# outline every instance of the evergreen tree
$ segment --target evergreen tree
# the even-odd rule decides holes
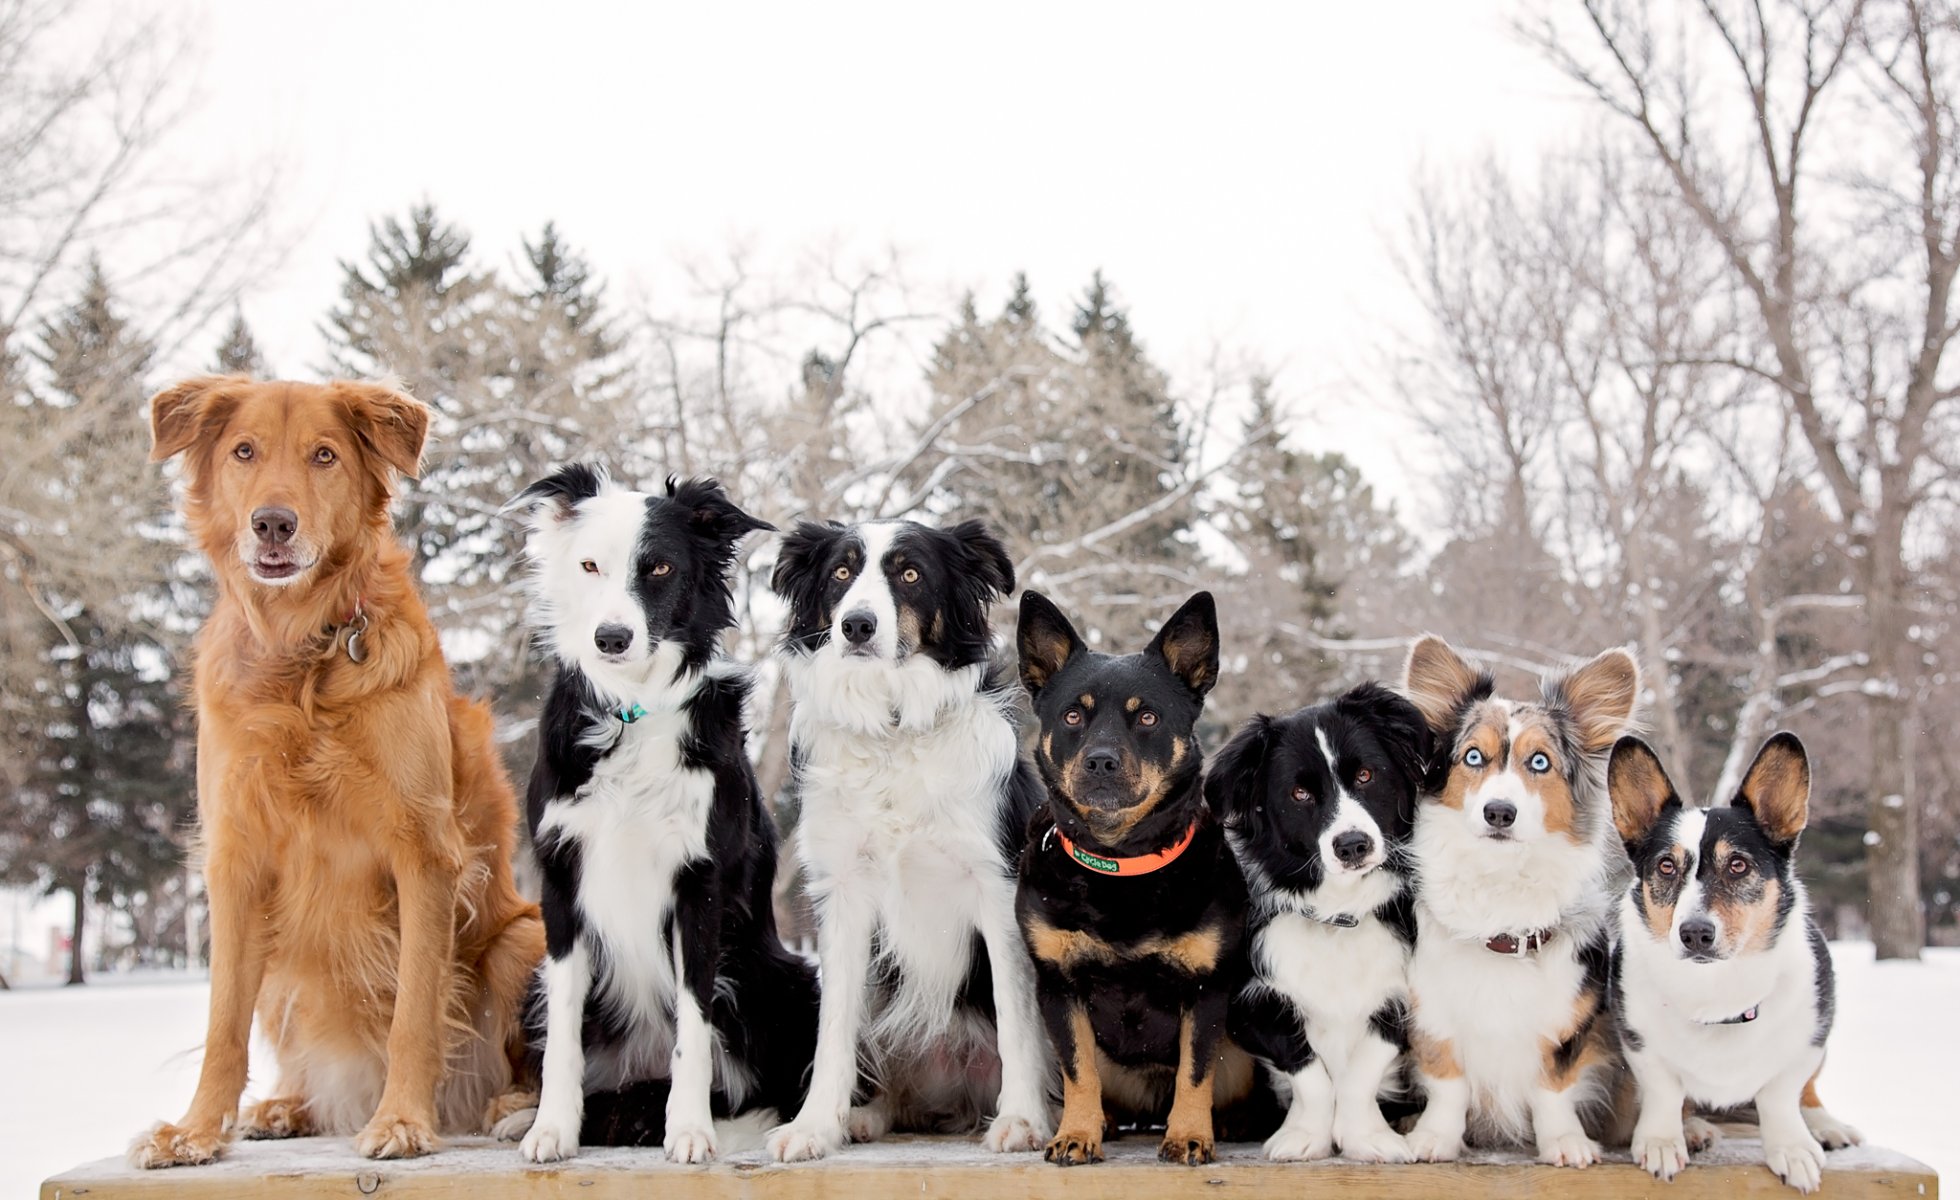
[[[261,352],[241,310],[235,308],[232,318],[221,341],[216,355],[215,368],[218,373],[243,375],[257,379],[270,378],[272,372]]]

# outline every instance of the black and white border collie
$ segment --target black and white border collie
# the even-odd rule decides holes
[[[1637,663],[1625,650],[1611,649],[1564,675],[1545,679],[1534,703],[1498,697],[1491,676],[1472,667],[1439,638],[1419,639],[1407,661],[1404,691],[1423,713],[1438,741],[1410,844],[1417,872],[1417,941],[1410,965],[1411,1050],[1426,1097],[1424,1113],[1407,1139],[1417,1160],[1457,1159],[1469,1135],[1476,1143],[1534,1143],[1540,1162],[1581,1168],[1593,1164],[1622,1072],[1607,1005],[1614,903],[1624,862],[1615,841],[1605,783],[1607,759],[1631,720],[1640,685]]]
[[[629,491],[592,466],[569,466],[530,486],[511,503],[528,514],[532,623],[558,670],[540,719],[540,745],[529,788],[528,817],[542,876],[548,956],[541,970],[543,1059],[539,1106],[498,1123],[499,1137],[521,1137],[524,1157],[541,1163],[575,1155],[582,1137],[599,1144],[660,1144],[675,1162],[706,1162],[717,1152],[716,1114],[787,1112],[799,1105],[815,1041],[817,985],[810,965],[782,948],[770,899],[776,868],[775,834],[745,752],[746,673],[719,655],[721,632],[732,623],[729,577],[743,535],[771,527],[737,509],[714,480],[669,481],[664,496]]]
[[[801,808],[795,837],[816,913],[823,988],[819,1041],[807,1100],[795,1120],[771,1134],[769,1148],[779,1161],[808,1160],[892,1129],[973,1128],[990,1119],[985,1144],[996,1151],[1038,1150],[1049,1136],[1049,1069],[1031,969],[1014,917],[1014,866],[1029,819],[1042,803],[1038,781],[1019,749],[1009,694],[991,668],[990,604],[1014,590],[1014,567],[1000,542],[978,521],[937,529],[903,520],[855,525],[802,523],[784,539],[771,585],[791,606],[782,653],[792,692],[791,755]],[[866,1104],[853,1110],[862,1053],[870,1087]]]
[[[1684,1100],[1715,1110],[1756,1103],[1767,1166],[1787,1184],[1808,1193],[1820,1186],[1825,1151],[1858,1142],[1859,1133],[1835,1120],[1817,1101],[1813,1087],[1834,1017],[1834,976],[1829,950],[1811,915],[1793,859],[1807,816],[1811,772],[1802,742],[1786,731],[1766,741],[1730,803],[1706,808],[1684,806],[1653,750],[1636,738],[1624,738],[1613,751],[1608,780],[1616,823],[1637,874],[1621,903],[1617,1003],[1626,1057],[1640,1089],[1640,1110],[1632,1141],[1633,1160],[1661,1179],[1670,1179],[1688,1163],[1689,1141],[1682,1117]]]
[[[1248,921],[1254,979],[1233,1002],[1229,1027],[1235,1041],[1261,1059],[1291,1098],[1287,1118],[1264,1146],[1269,1159],[1312,1160],[1339,1153],[1358,1162],[1408,1162],[1411,1156],[1405,1139],[1388,1125],[1378,1101],[1405,1091],[1400,1064],[1408,1045],[1408,964],[1416,936],[1406,849],[1433,738],[1415,706],[1380,684],[1364,683],[1334,700],[1279,717],[1260,715],[1249,721],[1215,759],[1205,779],[1209,803],[1222,817],[1250,890]]]

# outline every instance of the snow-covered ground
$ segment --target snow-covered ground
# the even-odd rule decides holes
[[[30,988],[0,995],[0,1200],[33,1196],[40,1179],[79,1162],[118,1154],[129,1137],[157,1118],[179,1116],[194,1086],[207,990],[202,980],[102,979],[83,989]],[[1946,1179],[1960,1179],[1960,956],[1960,950],[1932,950],[1920,964],[1874,964],[1868,944],[1834,946],[1840,977],[1839,1021],[1822,1087],[1831,1108],[1874,1140],[1933,1165]],[[269,1078],[262,1062],[255,1060],[254,1083]]]

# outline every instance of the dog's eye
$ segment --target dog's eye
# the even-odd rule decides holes
[[[595,561],[590,559],[581,560],[580,566],[585,573],[592,574],[599,574],[599,569]]]
[[[1727,864],[1727,870],[1730,875],[1739,877],[1748,873],[1750,865],[1746,857],[1739,854],[1731,856]]]
[[[1532,755],[1527,764],[1529,769],[1535,773],[1544,773],[1549,771],[1551,764],[1548,756],[1543,752],[1539,752]]]
[[[232,452],[233,457],[240,461],[250,461],[254,455],[253,447],[248,443],[239,443]]]
[[[1159,717],[1154,711],[1145,709],[1138,714],[1137,720],[1139,725],[1146,727],[1153,727],[1158,724]]]
[[[315,465],[325,466],[331,465],[337,460],[337,456],[331,447],[321,446],[314,452],[313,461]]]
[[[920,573],[916,568],[908,567],[901,574],[902,581],[908,584],[916,584],[921,578]]]
[[[1080,726],[1084,719],[1082,711],[1078,708],[1070,707],[1063,715],[1063,720],[1066,725],[1073,727]]]
[[[655,564],[651,569],[649,575],[656,577],[663,577],[669,575],[673,570],[673,566],[670,562],[662,561]]]
[[[1677,873],[1678,867],[1672,858],[1663,858],[1656,864],[1656,872],[1663,877],[1674,877]]]
[[[853,574],[852,569],[848,566],[840,565],[833,572],[833,578],[839,581],[847,581],[851,579]]]
[[[1357,785],[1365,785],[1370,783],[1374,777],[1371,770],[1364,767],[1357,771],[1354,780]]]
[[[1473,747],[1463,753],[1462,761],[1465,766],[1478,769],[1484,765],[1485,757],[1480,749]]]
[[[1303,786],[1296,786],[1292,792],[1292,799],[1297,802],[1304,803],[1312,801],[1312,794],[1309,789]]]

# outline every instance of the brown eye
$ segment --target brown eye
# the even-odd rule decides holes
[[[580,563],[582,569],[585,573],[592,574],[599,574],[599,569],[594,560],[586,559]]]
[[[1730,858],[1727,864],[1727,871],[1732,876],[1741,876],[1747,874],[1750,868],[1748,860],[1744,856],[1736,855]]]
[[[1675,862],[1670,858],[1663,858],[1656,866],[1657,873],[1664,877],[1672,877],[1677,874],[1678,868]]]
[[[1072,727],[1081,725],[1083,721],[1083,714],[1079,708],[1070,708],[1063,714],[1063,720],[1065,724]]]
[[[239,461],[250,461],[254,455],[252,446],[248,443],[241,443],[234,448],[232,456]]]
[[[1373,775],[1371,770],[1364,767],[1357,771],[1354,782],[1358,785],[1364,785],[1368,784],[1372,781]]]
[[[322,446],[316,450],[313,456],[313,464],[320,466],[330,466],[337,460],[337,455],[331,447]]]
[[[918,582],[920,578],[920,573],[916,568],[908,567],[901,574],[902,581],[908,584],[914,584]]]
[[[671,563],[663,561],[655,564],[650,573],[653,577],[663,577],[671,574],[673,567]]]
[[[852,577],[852,569],[848,566],[839,565],[833,572],[833,578],[839,581],[849,581]]]
[[[1154,711],[1148,710],[1143,710],[1138,715],[1138,724],[1145,727],[1154,727],[1158,722],[1158,716]]]
[[[1311,801],[1312,795],[1308,788],[1302,786],[1296,786],[1292,792],[1292,797],[1295,802],[1305,803]]]

